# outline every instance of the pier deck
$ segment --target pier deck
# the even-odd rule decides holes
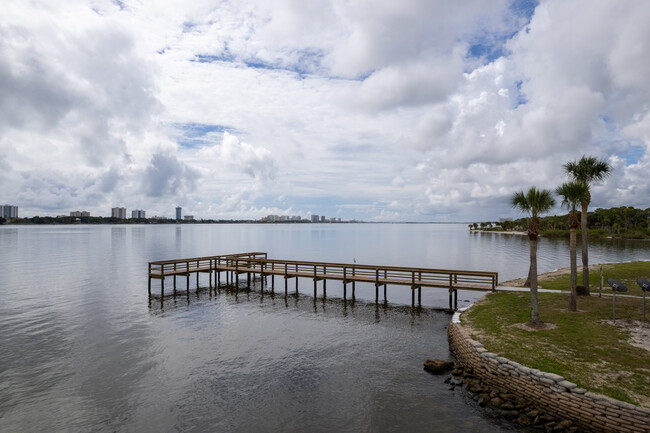
[[[317,282],[322,281],[323,296],[326,296],[326,280],[342,281],[344,300],[347,296],[347,284],[352,283],[352,296],[355,296],[355,282],[375,284],[377,303],[379,299],[379,287],[383,285],[386,300],[386,285],[407,286],[412,290],[412,305],[415,305],[416,290],[419,305],[421,301],[421,287],[448,289],[449,295],[449,309],[457,309],[457,289],[469,290],[494,291],[498,285],[498,272],[492,272],[371,265],[268,259],[267,254],[262,252],[249,252],[245,253],[149,262],[149,293],[151,297],[151,279],[161,280],[161,295],[164,296],[164,281],[166,277],[174,277],[174,293],[176,289],[176,276],[186,276],[188,290],[190,274],[196,273],[197,288],[199,273],[208,273],[210,277],[210,288],[212,288],[212,275],[215,274],[215,286],[221,282],[220,273],[226,271],[226,282],[239,284],[239,275],[246,274],[249,287],[251,275],[260,275],[263,286],[266,276],[271,276],[271,291],[275,288],[275,276],[283,277],[285,281],[285,295],[288,291],[288,279],[296,278],[296,291],[298,287],[298,278],[313,279],[315,298],[317,294]]]

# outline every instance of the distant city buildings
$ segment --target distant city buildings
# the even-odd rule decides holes
[[[177,208],[176,206],[176,218],[177,220],[181,220],[182,218],[182,209],[179,205]]]
[[[120,207],[116,207],[111,209],[111,216],[112,218],[125,219],[127,218],[126,213],[126,208]]]
[[[5,218],[18,218],[18,208],[17,206],[9,205],[4,205],[0,206],[0,217]]]
[[[259,221],[266,222],[299,222],[303,219],[299,216],[276,215],[269,215],[266,217],[262,217]]]
[[[145,210],[133,210],[132,213],[132,219],[142,219],[146,218],[146,214]]]
[[[194,221],[194,216],[192,215],[185,215],[183,219],[185,221]]]
[[[304,219],[299,216],[275,215],[270,215],[263,217],[258,221],[263,222],[268,222],[272,223],[281,222],[298,222],[302,223],[306,222],[317,223],[338,223],[345,222],[338,218],[329,218],[329,219],[324,216],[313,214],[308,219]]]
[[[72,211],[69,216],[72,217],[90,217],[90,212],[86,211]]]

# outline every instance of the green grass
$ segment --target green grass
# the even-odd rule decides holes
[[[650,261],[637,261],[637,262],[606,264],[602,264],[603,272],[603,293],[613,293],[610,287],[607,283],[607,278],[614,278],[624,283],[628,289],[627,295],[642,296],[642,291],[635,280],[639,277],[643,277],[650,280]],[[566,274],[539,281],[539,287],[546,289],[557,290],[570,290],[570,274]],[[600,283],[600,269],[594,269],[589,271],[590,290],[592,294],[598,294]],[[578,266],[578,285],[582,284],[582,267],[580,263]]]
[[[567,312],[568,294],[540,293],[540,314],[543,322],[557,325],[556,329],[531,331],[512,326],[530,321],[530,295],[526,292],[501,292],[488,295],[485,300],[477,304],[461,316],[462,323],[472,328],[472,337],[483,343],[488,350],[530,367],[558,374],[586,389],[624,401],[650,407],[650,352],[628,344],[629,331],[604,322],[612,319],[612,297],[578,297],[578,308],[581,312],[573,313]],[[641,299],[617,297],[616,302],[617,322],[640,320],[642,316]]]

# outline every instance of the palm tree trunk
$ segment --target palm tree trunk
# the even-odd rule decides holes
[[[530,287],[531,282],[532,268],[532,264],[529,264],[529,270],[526,281],[525,282],[523,286],[524,287]]]
[[[576,245],[577,241],[576,236],[576,229],[571,227],[570,232],[570,254],[571,276],[571,290],[569,306],[569,311],[577,311],[577,303],[576,299],[577,293],[577,268]]]
[[[587,203],[582,203],[581,220],[582,253],[583,275],[583,286],[585,287],[585,291],[586,295],[590,295],[589,284],[588,254],[587,239]]]
[[[530,242],[530,270],[531,282],[530,286],[531,306],[531,321],[533,324],[537,324],[541,323],[539,311],[537,285],[537,235],[533,236],[529,236]]]

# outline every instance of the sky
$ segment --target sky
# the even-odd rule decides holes
[[[148,216],[173,216],[176,205],[199,219],[256,219],[269,215],[323,215],[348,220],[469,222],[521,216],[509,203],[514,192],[534,186],[553,190],[566,180],[562,164],[588,154],[608,161],[614,169],[608,181],[593,186],[591,209],[623,206],[650,207],[650,6],[650,2],[633,0],[397,0],[253,0],[249,1],[167,0],[4,0],[0,22],[0,204],[18,205],[20,217],[58,215],[81,209],[97,216],[110,216],[110,208],[145,209]],[[566,213],[557,206],[550,214]]]

